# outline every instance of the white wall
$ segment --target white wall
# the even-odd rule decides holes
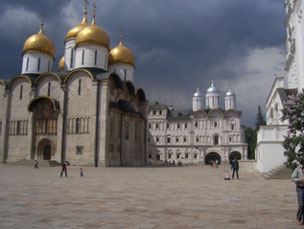
[[[117,73],[120,77],[122,81],[129,81],[134,82],[134,67],[130,65],[126,64],[114,64],[110,66],[109,67],[109,72],[113,72]]]
[[[108,49],[102,46],[96,45],[79,45],[76,49],[75,64],[75,68],[93,67],[101,69],[108,70]],[[84,49],[84,61],[82,65],[82,52]],[[97,51],[97,57],[96,66],[95,64],[95,51]]]
[[[53,59],[51,56],[40,53],[27,53],[23,55],[22,70],[22,74],[41,74],[45,72],[50,72],[52,71],[53,63]],[[40,65],[39,70],[38,72],[38,67],[39,57],[40,59]]]

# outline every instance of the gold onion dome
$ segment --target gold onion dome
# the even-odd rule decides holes
[[[109,65],[118,64],[128,64],[133,66],[134,68],[135,66],[135,59],[133,54],[131,50],[123,45],[122,42],[122,37],[121,35],[119,45],[114,48],[110,51],[109,58]]]
[[[81,24],[78,25],[70,29],[66,35],[65,42],[72,39],[76,39],[77,36],[79,32],[83,29],[88,26],[87,17],[87,12],[85,12],[84,15],[83,19],[81,23]]]
[[[102,28],[98,27],[95,23],[95,15],[93,15],[93,19],[92,24],[86,27],[79,32],[76,38],[76,47],[79,45],[98,45],[106,47],[108,50],[109,48],[110,41],[107,34]]]
[[[64,70],[64,55],[60,60],[58,66],[59,72],[63,72]]]
[[[26,53],[33,53],[37,52],[52,56],[54,59],[55,57],[55,48],[53,43],[48,37],[44,35],[42,28],[41,28],[39,32],[39,33],[33,35],[28,38],[24,44],[23,48],[23,52],[22,55],[24,55]]]

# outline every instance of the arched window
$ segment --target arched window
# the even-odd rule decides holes
[[[70,64],[70,68],[74,67],[73,66],[73,51],[74,51],[72,47],[71,50],[71,55]]]
[[[78,87],[78,95],[81,95],[81,79],[79,79],[79,80],[78,84],[79,82]]]
[[[183,139],[184,144],[185,143],[187,142],[187,138],[185,136]]]
[[[84,58],[85,52],[86,51],[82,50],[82,65],[84,65]]]
[[[20,100],[22,100],[23,94],[23,85],[21,85],[20,88]]]
[[[37,70],[39,73],[40,69],[40,64],[41,60],[42,59],[38,58]]]
[[[94,64],[97,65],[97,50],[95,50]]]
[[[27,57],[26,68],[26,72],[28,70],[29,64],[29,57]]]
[[[177,129],[180,129],[180,123],[177,124]]]
[[[80,130],[80,122],[79,118],[76,118],[76,129],[75,127],[76,134],[78,134]]]
[[[125,139],[128,140],[129,138],[129,124],[127,121],[125,128]]]
[[[216,135],[214,137],[214,145],[218,145],[219,143],[219,137],[220,136]]]
[[[47,92],[48,96],[50,96],[51,84],[49,81],[48,86],[48,94]]]
[[[50,59],[48,62],[48,72],[50,72]]]
[[[214,125],[214,127],[217,127],[217,123],[218,124],[215,120]]]

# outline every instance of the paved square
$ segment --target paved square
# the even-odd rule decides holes
[[[153,168],[149,167],[139,168],[102,168],[84,167],[85,177],[80,177],[79,167],[68,167],[68,177],[59,178],[60,168],[58,167],[33,169],[32,167],[7,165],[1,164],[0,169],[0,189],[0,228],[154,228],[176,229],[201,228],[234,228],[302,228],[295,224],[295,213],[297,208],[295,185],[289,180],[265,180],[256,173],[240,170],[240,180],[224,181],[224,174],[223,167],[216,169],[209,166],[197,166]]]

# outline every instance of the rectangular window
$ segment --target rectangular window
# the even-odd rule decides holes
[[[27,57],[26,70],[27,71],[28,71],[29,63],[29,57]]]
[[[107,61],[108,63],[107,58],[107,54],[105,54],[105,61],[104,65],[105,63],[105,68],[107,68]]]
[[[38,58],[38,62],[37,69],[38,73],[40,70],[40,60],[41,62],[40,58]]]
[[[167,129],[171,128],[170,127],[170,124],[167,124]]]
[[[198,122],[195,122],[195,126],[197,129],[198,125]]]
[[[153,115],[156,115],[156,111],[153,111]]]
[[[48,95],[50,98],[51,85],[50,81],[48,84]]]
[[[186,159],[190,158],[189,157],[189,153],[186,153],[185,156]]]
[[[179,138],[177,136],[176,138],[176,143],[180,142],[179,141]]]
[[[177,129],[180,129],[180,123],[177,124]]]
[[[21,85],[20,88],[20,100],[22,100],[23,94],[23,85]]]
[[[169,136],[167,139],[167,143],[170,143],[171,140]]]
[[[234,130],[234,124],[231,125],[231,130]]]
[[[187,129],[187,123],[185,123],[185,129]]]
[[[95,54],[94,61],[95,67],[97,64],[97,50],[95,50]]]
[[[159,115],[162,115],[162,111],[159,111]]]
[[[85,53],[83,49],[82,51],[82,65],[84,65],[84,57]]]
[[[159,142],[159,138],[157,136],[156,140],[157,144]]]
[[[157,130],[159,128],[159,124],[156,124],[155,128],[156,127]]]
[[[50,59],[48,62],[48,72],[50,72]]]
[[[172,153],[169,153],[168,155],[168,159],[171,159],[172,157]]]
[[[76,154],[78,155],[82,155],[83,153],[83,146],[76,146]]]
[[[179,159],[180,158],[180,154],[178,153],[176,158]]]
[[[197,159],[197,154],[194,154],[194,159]]]
[[[217,122],[214,122],[214,127],[217,127]]]
[[[73,48],[71,48],[71,53],[70,64],[70,68],[74,67],[73,66]]]
[[[81,95],[81,79],[79,79],[78,91],[78,95]]]

